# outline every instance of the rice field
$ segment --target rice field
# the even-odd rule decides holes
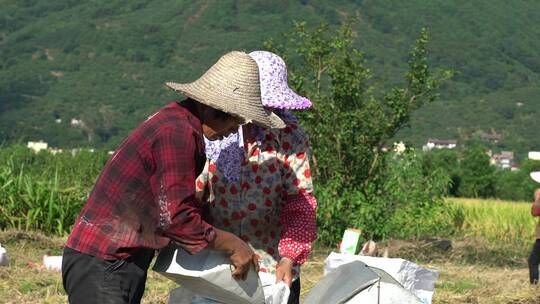
[[[530,215],[531,202],[517,202],[494,200],[466,199],[451,198],[447,200],[451,207],[455,222],[459,226],[456,233],[458,236],[481,238],[486,240],[494,244],[507,245],[511,245],[528,248],[535,238],[535,228],[538,220]]]

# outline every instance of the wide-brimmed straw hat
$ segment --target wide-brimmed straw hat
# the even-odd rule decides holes
[[[539,183],[540,183],[540,171],[530,172],[530,177],[535,181]]]
[[[259,73],[257,63],[246,53],[237,51],[233,51],[224,55],[198,79],[193,82],[185,84],[169,82],[166,83],[167,86],[180,93],[195,100],[211,107],[252,122],[266,128],[284,128],[285,124],[279,117],[263,107],[261,96]]]
[[[528,158],[532,160],[540,161],[540,152],[534,151],[528,153]],[[540,171],[535,171],[537,172],[532,172],[530,173],[530,177],[535,181],[539,183],[540,183]]]
[[[279,56],[271,52],[265,51],[254,51],[248,54],[256,61],[259,68],[260,83],[261,89],[261,97],[263,106],[280,109],[308,109],[312,104],[308,98],[301,96],[292,90],[288,85],[287,67],[283,59]]]

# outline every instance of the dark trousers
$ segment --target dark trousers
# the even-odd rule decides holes
[[[142,249],[135,252],[127,259],[117,260],[105,260],[82,253],[66,247],[64,249],[62,265],[62,276],[64,288],[68,295],[69,303],[80,303],[84,304],[89,303],[111,304],[130,303],[140,303],[142,297],[144,292],[147,271],[154,254],[153,250]]]
[[[296,279],[298,280],[293,281],[292,285],[291,285],[289,298],[287,303],[290,304],[299,304],[300,302],[300,288],[301,290],[300,278]]]
[[[539,275],[540,253],[540,239],[537,239],[534,244],[532,251],[528,259],[530,282],[532,284],[537,284],[539,279]]]

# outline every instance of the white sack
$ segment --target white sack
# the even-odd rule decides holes
[[[160,252],[154,266],[153,270],[163,275],[176,282],[182,286],[204,297],[225,303],[247,303],[264,304],[264,293],[257,274],[253,268],[250,268],[246,280],[235,280],[232,276],[232,267],[228,255],[222,252],[205,249],[194,255],[188,253],[180,247],[167,247]]]
[[[344,264],[354,261],[360,261],[371,267],[378,268],[385,271],[400,283],[404,288],[408,290],[416,296],[425,304],[430,304],[432,300],[435,285],[438,275],[437,271],[424,268],[412,262],[403,259],[395,258],[389,258],[362,256],[347,254],[342,254],[333,252],[326,258],[324,271],[325,275],[329,272]]]
[[[259,272],[259,276],[262,284],[265,298],[265,304],[287,304],[290,293],[289,287],[282,281],[275,283],[276,279],[274,275],[267,273],[263,272]]]
[[[0,266],[8,266],[9,264],[9,260],[8,258],[7,251],[0,243]]]
[[[348,304],[384,303],[385,304],[418,304],[420,300],[410,292],[397,285],[391,283],[381,282],[377,282],[368,288],[362,291],[346,302]]]
[[[62,263],[62,256],[52,256],[44,255],[43,258],[43,264],[46,269],[55,271],[59,272],[61,271]]]

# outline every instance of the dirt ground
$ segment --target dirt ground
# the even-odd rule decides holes
[[[474,258],[484,261],[496,260],[492,263],[471,263],[470,246],[480,246],[477,241],[454,241],[454,248],[445,253],[427,248],[413,242],[396,241],[387,244],[391,256],[401,257],[415,261],[425,267],[437,269],[440,273],[436,286],[433,303],[540,303],[540,288],[529,286],[525,259],[509,257],[507,261],[502,261],[497,266],[496,259],[501,260],[488,251],[477,250]],[[59,255],[61,251],[63,239],[57,238],[49,238],[39,234],[13,231],[0,232],[0,243],[7,248],[11,262],[9,266],[0,268],[0,303],[68,303],[62,286],[60,274],[39,268],[43,254]],[[302,293],[303,297],[309,290],[323,275],[324,260],[332,249],[316,249],[310,260],[302,269]],[[174,283],[156,273],[150,271],[143,303],[166,303],[168,291],[175,287]]]

